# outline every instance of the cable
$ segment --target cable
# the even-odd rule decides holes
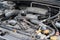
[[[59,31],[56,26],[54,22],[52,20],[51,22],[53,26],[56,30],[58,33]]]

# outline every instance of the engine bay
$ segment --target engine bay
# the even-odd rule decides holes
[[[55,6],[52,6],[44,4],[37,2],[27,2],[23,1],[25,2],[21,1],[19,2],[11,1],[7,1],[1,0],[0,3],[0,40],[60,40],[60,8]]]

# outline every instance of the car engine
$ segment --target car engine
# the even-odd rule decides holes
[[[31,1],[27,2],[29,1],[17,1],[19,2],[15,1],[12,1],[0,0],[0,40],[60,40],[60,7],[55,5],[49,5],[44,3]]]

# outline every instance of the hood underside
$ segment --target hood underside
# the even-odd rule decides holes
[[[5,0],[8,1],[13,1],[18,2],[23,1],[34,2],[38,2],[50,5],[59,7],[60,9],[60,5],[58,4],[60,4],[60,0]]]

